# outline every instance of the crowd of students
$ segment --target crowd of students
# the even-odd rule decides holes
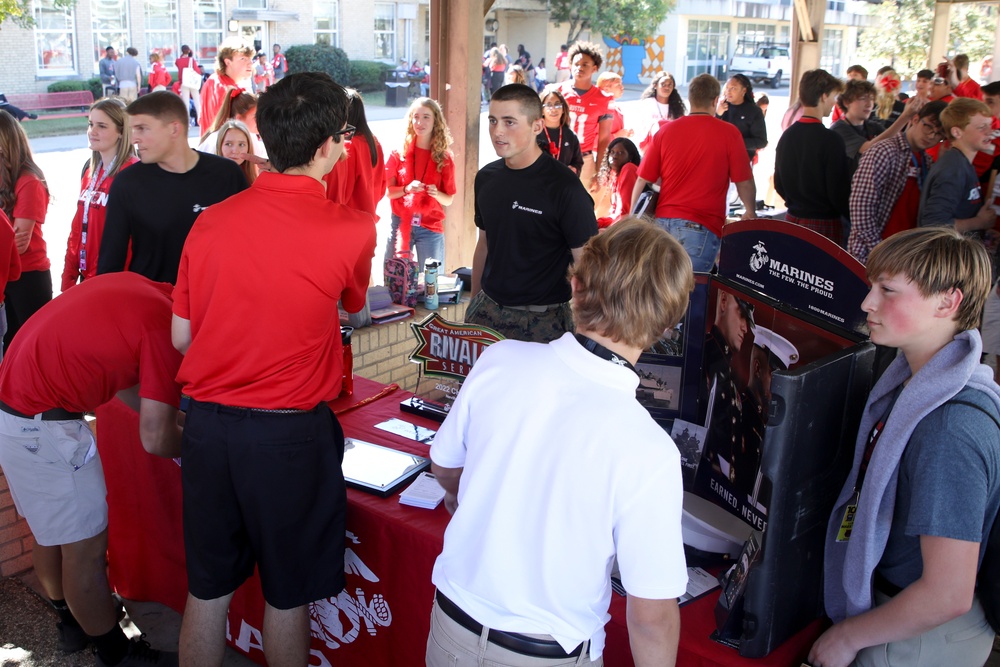
[[[338,463],[344,436],[324,404],[339,391],[339,300],[350,313],[363,308],[374,248],[377,203],[388,194],[392,211],[390,242],[383,253],[444,261],[444,211],[457,193],[451,135],[438,102],[423,96],[410,104],[403,143],[387,156],[368,126],[361,96],[318,74],[289,75],[259,95],[253,91],[253,50],[236,43],[220,45],[215,71],[200,89],[200,150],[188,147],[190,109],[186,98],[162,89],[132,100],[100,99],[90,109],[88,136],[92,157],[82,169],[80,195],[61,274],[62,297],[54,302],[42,226],[50,194],[18,121],[0,111],[0,323],[6,322],[11,360],[0,366],[0,429],[13,434],[27,420],[72,421],[150,373],[155,390],[137,394],[143,443],[160,456],[184,452],[185,524],[190,593],[180,644],[190,664],[216,664],[229,596],[259,561],[265,597],[265,653],[272,664],[306,664],[309,601],[337,594],[343,579],[343,531],[344,489]],[[569,78],[538,90],[531,80],[496,85],[489,101],[489,134],[499,159],[480,170],[474,184],[477,237],[467,321],[491,327],[508,338],[553,344],[554,355],[609,376],[616,402],[625,401],[637,353],[684,309],[692,271],[712,270],[733,187],[748,218],[756,217],[755,156],[768,142],[763,121],[766,104],[740,74],[722,83],[706,73],[691,80],[685,105],[669,72],[654,76],[635,123],[616,109],[622,78],[596,74],[604,60],[597,44],[572,44],[556,64]],[[873,85],[856,66],[847,84],[823,69],[805,72],[777,147],[774,186],[788,206],[786,220],[816,230],[868,264],[874,290],[865,303],[875,341],[904,350],[892,381],[904,384],[945,349],[964,374],[949,385],[958,394],[971,383],[994,399],[995,387],[970,360],[980,349],[977,327],[990,280],[986,248],[994,246],[994,192],[1000,84],[978,85],[967,76],[968,60],[957,57],[918,75],[917,94],[904,101],[894,71],[884,68]],[[59,613],[60,640],[68,650],[93,641],[100,666],[176,660],[123,637],[112,618],[106,581],[93,569],[107,530],[99,460],[89,468],[87,525],[53,522],[54,509],[34,500],[32,467],[0,445],[0,463],[41,548],[40,578]],[[506,630],[550,635],[545,649],[582,664],[599,657],[604,635],[590,626],[606,611],[589,599],[575,624],[556,624],[507,610],[457,564],[475,550],[475,535],[450,529],[438,567],[434,633],[449,619],[523,617]],[[453,511],[469,491],[459,483],[465,461],[467,421],[494,425],[495,417],[469,411],[447,422],[432,455]],[[126,336],[100,345],[106,368],[71,361],[85,352],[71,335],[82,313],[103,314],[111,297],[139,306],[113,314]],[[830,607],[837,624],[814,647],[815,665],[849,665],[851,616],[867,612],[849,593],[846,607]],[[677,566],[656,574],[632,560],[638,591],[673,598],[681,588]],[[676,652],[676,606],[651,605],[669,629],[657,639],[636,640],[662,665]],[[867,646],[919,634],[967,613],[964,597],[926,625],[865,634]],[[239,484],[264,476],[284,480],[280,513]],[[911,245],[947,264],[959,256],[974,276],[927,275]],[[268,442],[291,430],[307,453],[300,461],[275,461]],[[83,431],[49,434],[72,452],[78,470],[94,460]],[[887,575],[901,599],[919,599],[921,577],[911,568]],[[986,481],[964,502],[988,516],[1000,502],[997,484]],[[612,308],[601,281],[612,277],[634,293],[631,313]],[[267,546],[288,516],[307,516],[280,555]],[[644,193],[659,187],[652,225],[626,219]],[[230,470],[229,455],[202,446],[219,440],[255,455]],[[651,549],[680,546],[672,536],[668,543],[646,538],[622,552],[640,561]],[[174,379],[193,400],[181,443]],[[907,394],[894,384],[872,401],[887,415]],[[917,327],[905,319],[908,304],[943,321]],[[247,531],[244,503],[254,505],[254,531],[232,544],[219,537]],[[936,541],[927,552],[971,559],[970,552]],[[13,384],[34,373],[59,378],[46,387]],[[650,319],[648,299],[671,301],[671,313]],[[83,397],[78,380],[84,367],[101,381]],[[949,227],[974,238],[910,230],[917,226]],[[96,587],[77,590],[64,577],[96,577]],[[535,70],[521,46],[514,75]],[[460,526],[479,525],[474,508],[455,515]],[[925,546],[894,545],[911,564]],[[658,274],[657,261],[676,254],[671,275]],[[573,612],[562,600],[551,601],[551,617]],[[471,382],[460,407],[472,392],[505,395]],[[641,266],[659,293],[643,292]],[[41,370],[41,354],[66,366]],[[639,238],[657,255],[635,256]],[[428,647],[428,662],[452,660]],[[254,341],[241,346],[247,325],[255,327]],[[828,130],[823,121],[836,108],[841,116]],[[897,450],[894,465],[916,465]],[[957,540],[974,538],[974,520]],[[879,534],[899,537],[880,519]],[[184,72],[198,67],[188,49]],[[309,505],[319,494],[330,499],[320,508]],[[88,560],[68,547],[84,543]],[[939,407],[920,404],[920,419]],[[599,599],[604,587],[587,571]],[[911,431],[891,436],[905,446]]]

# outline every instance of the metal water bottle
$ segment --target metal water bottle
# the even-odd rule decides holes
[[[430,258],[426,260],[424,269],[425,291],[425,308],[429,310],[437,310],[439,303],[439,296],[437,290],[437,285],[438,271],[440,264],[438,260]]]

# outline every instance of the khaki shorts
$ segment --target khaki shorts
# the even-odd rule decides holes
[[[23,418],[0,411],[0,466],[4,471],[13,500],[19,514],[25,517],[37,543],[43,546],[54,546],[73,543],[96,536],[107,528],[108,518],[104,475],[93,434],[83,420],[46,421]]]

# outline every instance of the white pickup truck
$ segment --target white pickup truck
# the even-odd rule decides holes
[[[791,65],[789,54],[789,48],[785,46],[762,46],[757,48],[753,56],[734,56],[729,65],[729,75],[738,74],[743,74],[753,81],[759,83],[769,82],[772,88],[779,88],[782,78],[790,73]]]

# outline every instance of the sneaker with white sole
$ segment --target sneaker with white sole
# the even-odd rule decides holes
[[[95,654],[97,667],[150,667],[154,665],[162,667],[178,667],[178,654],[174,652],[159,651],[151,648],[150,644],[143,639],[144,635],[139,638],[130,639],[128,652],[125,658],[116,665],[109,665],[102,660],[100,656]]]

